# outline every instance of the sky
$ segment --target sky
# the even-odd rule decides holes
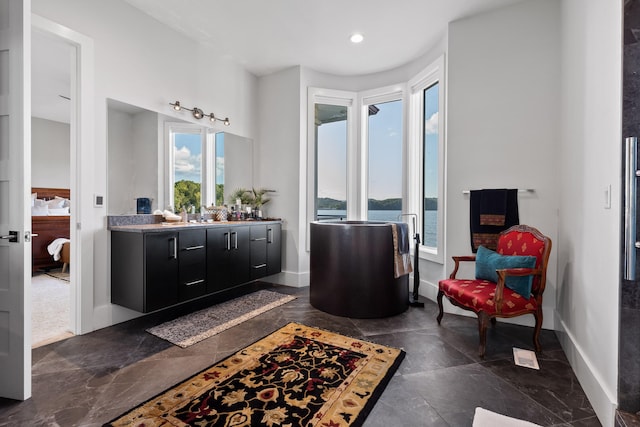
[[[175,182],[182,180],[190,180],[196,182],[201,182],[202,158],[201,134],[175,133],[174,154]]]

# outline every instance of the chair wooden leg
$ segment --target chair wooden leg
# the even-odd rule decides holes
[[[482,359],[485,355],[486,343],[486,332],[488,324],[490,319],[486,312],[482,311],[478,313],[478,319],[479,337],[480,341],[479,346],[479,355]]]
[[[66,263],[64,263],[61,271],[63,273],[65,273],[68,264]]]
[[[538,307],[537,311],[534,314],[535,320],[535,324],[533,338],[533,342],[536,352],[541,352],[541,345],[539,339],[541,328],[543,321],[543,317],[542,308]]]
[[[437,296],[437,301],[439,309],[439,313],[437,317],[437,321],[439,325],[440,325],[443,315],[443,305],[442,301],[444,293],[442,292],[444,291],[439,290]]]

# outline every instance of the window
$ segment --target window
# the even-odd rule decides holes
[[[444,56],[440,58],[409,82],[410,95],[409,144],[410,161],[409,184],[410,209],[419,213],[419,220],[422,236],[421,257],[437,262],[443,263],[443,241],[444,215],[443,211],[444,189],[444,92],[443,88],[444,76]]]
[[[356,98],[356,93],[315,88],[308,88],[308,167],[309,171],[307,213],[308,223],[318,220],[339,220],[357,217],[357,165],[356,149],[353,135],[355,134],[354,105]]]
[[[367,137],[368,166],[367,171],[367,219],[374,221],[397,221],[402,212],[403,182],[403,138],[402,99],[365,105],[364,111],[366,115],[367,125],[366,133]]]
[[[224,133],[220,132],[215,135],[215,205],[220,206],[224,205],[224,178],[225,174],[224,149],[225,145],[224,142]]]
[[[424,126],[423,139],[423,165],[422,163],[423,177],[423,208],[422,212],[423,246],[437,248],[438,244],[438,215],[439,206],[438,202],[439,166],[438,162],[439,142],[438,136],[439,134],[438,124],[439,110],[439,83],[436,83],[423,90],[423,113]]]
[[[421,235],[420,257],[443,264],[444,196],[444,56],[441,57],[407,83],[358,93],[312,88],[308,91],[308,167],[309,173],[307,216],[309,221],[333,219],[396,221],[401,213],[415,215],[415,231],[414,221],[405,216],[403,220],[411,224],[412,231]]]
[[[316,220],[346,218],[347,206],[347,107],[338,105],[315,104],[316,161]]]
[[[189,213],[192,209],[196,212],[200,212],[201,206],[210,204],[214,201],[212,191],[209,195],[209,190],[214,188],[215,168],[212,161],[208,159],[207,153],[213,152],[213,134],[208,132],[207,128],[195,125],[167,123],[166,130],[168,137],[168,155],[169,179],[167,203],[175,212],[180,212],[184,206]]]

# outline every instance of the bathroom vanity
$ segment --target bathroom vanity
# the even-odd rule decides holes
[[[110,226],[111,234],[111,302],[144,313],[150,312],[225,290],[281,271],[281,221],[230,221],[208,223],[146,224]]]

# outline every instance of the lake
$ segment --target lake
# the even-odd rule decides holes
[[[423,232],[422,240],[422,244],[426,246],[436,246],[437,240],[436,229],[437,231],[437,211],[433,210],[425,211],[424,219],[426,232]],[[401,210],[373,210],[368,212],[368,220],[373,221],[400,221],[399,216],[401,214]],[[346,210],[318,210],[318,214],[325,219],[346,219]],[[411,225],[413,220],[409,217],[405,217],[401,220]]]

